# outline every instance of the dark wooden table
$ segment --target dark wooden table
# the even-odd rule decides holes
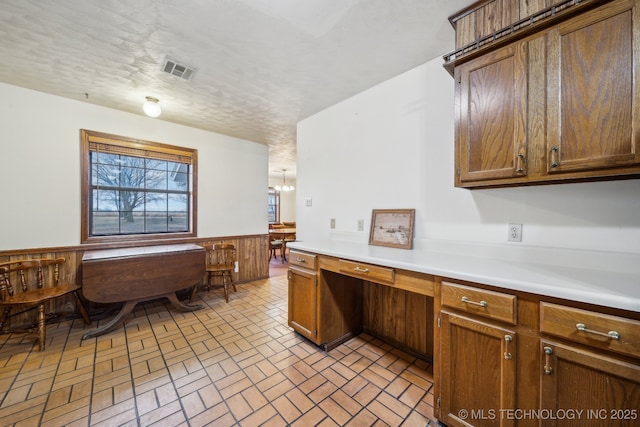
[[[270,235],[273,235],[282,240],[282,258],[283,264],[286,260],[286,243],[288,242],[295,241],[296,232],[296,228],[274,228],[268,230]]]
[[[176,292],[199,283],[205,275],[205,248],[194,244],[179,244],[92,251],[86,252],[83,257],[82,266],[82,293],[88,300],[99,303],[124,303],[119,313],[107,324],[91,332],[85,334],[82,339],[92,338],[109,332],[119,325],[131,312],[137,303],[163,297],[167,298],[175,308],[181,311],[191,311],[202,308],[202,306],[186,304],[178,300]]]

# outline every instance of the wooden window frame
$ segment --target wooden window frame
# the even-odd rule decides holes
[[[268,207],[273,206],[275,206],[276,211],[276,215],[275,221],[270,221],[270,218],[268,218],[269,222],[274,223],[279,223],[280,221],[280,212],[281,214],[280,203],[281,199],[280,198],[280,192],[274,189],[276,188],[273,187],[269,187],[268,197],[269,196],[274,196],[276,200],[276,204],[270,204],[268,199]]]
[[[192,238],[197,236],[197,150],[165,144],[81,129],[81,243],[98,243],[180,239],[181,238]],[[191,173],[189,197],[189,230],[185,232],[171,232],[113,235],[101,235],[95,236],[91,235],[90,224],[92,188],[91,179],[91,166],[90,153],[98,146],[110,149],[121,154],[145,158],[158,158],[168,160],[180,158],[180,162],[189,164]]]

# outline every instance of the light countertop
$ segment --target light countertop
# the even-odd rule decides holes
[[[419,272],[536,294],[637,312],[640,312],[640,258],[634,263],[636,256],[602,254],[577,251],[552,254],[552,262],[543,262],[533,251],[522,259],[514,259],[513,255],[504,257],[492,256],[496,248],[489,246],[473,245],[471,250],[464,249],[464,245],[460,245],[460,249],[423,247],[410,250],[373,246],[364,243],[344,240],[325,240],[309,242],[293,242],[288,244],[289,248],[378,265]],[[625,257],[624,263],[615,261]]]

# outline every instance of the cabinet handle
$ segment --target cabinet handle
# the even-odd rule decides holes
[[[524,154],[520,153],[517,156],[517,165],[516,172],[521,174],[524,173],[524,167],[523,169],[524,163],[524,158],[525,158]]]
[[[368,273],[369,271],[368,267],[363,269],[359,267],[355,267],[354,270],[355,272],[364,273]]]
[[[306,261],[305,259],[301,258],[296,258],[296,261],[301,263],[305,263]]]
[[[510,344],[513,340],[513,338],[512,336],[507,334],[507,335],[504,336],[505,344],[505,346],[504,359],[509,360],[513,359],[512,358],[512,354],[508,351],[509,349],[509,342]]]
[[[620,334],[616,331],[609,331],[606,333],[589,329],[587,327],[584,323],[578,323],[577,322],[576,327],[578,331],[585,332],[593,334],[610,338],[615,340],[619,340],[620,338]]]
[[[550,347],[546,346],[544,348],[545,358],[544,373],[550,376],[553,372],[553,368],[551,366],[551,356],[553,353],[553,349]]]
[[[477,305],[483,307],[487,307],[488,305],[488,303],[486,301],[482,300],[480,302],[476,302],[471,300],[469,300],[469,298],[465,296],[464,295],[461,299],[461,302],[463,302],[467,304]]]
[[[553,146],[551,149],[551,161],[550,165],[553,169],[554,168],[559,166],[558,161],[559,147],[557,146]]]

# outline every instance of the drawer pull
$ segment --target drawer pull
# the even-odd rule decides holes
[[[469,300],[469,298],[465,296],[464,295],[461,299],[461,302],[463,302],[467,304],[477,305],[483,307],[487,307],[488,305],[488,303],[486,301],[482,300],[480,302],[476,302],[471,300]]]
[[[610,331],[606,333],[593,330],[587,328],[587,326],[583,323],[577,323],[576,326],[577,330],[581,331],[582,332],[586,332],[600,336],[602,336],[610,338],[615,340],[619,340],[620,338],[620,334],[616,331]]]
[[[305,259],[301,258],[296,258],[296,262],[305,263],[306,261]]]
[[[551,366],[551,356],[553,353],[553,349],[550,347],[546,346],[544,348],[545,358],[544,373],[550,376],[553,372],[553,368]]]
[[[368,273],[369,271],[368,267],[363,269],[359,267],[355,267],[354,270],[355,272],[362,273]]]

